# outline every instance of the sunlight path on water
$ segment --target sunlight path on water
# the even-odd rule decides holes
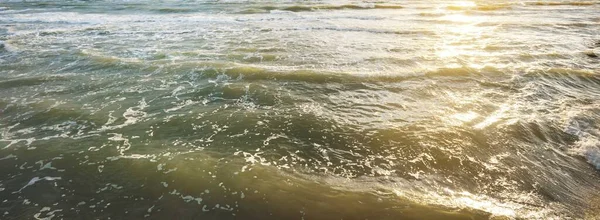
[[[83,217],[121,219],[459,219],[597,219],[599,199],[600,135],[600,63],[596,55],[600,46],[600,5],[595,2],[567,1],[328,1],[250,1],[173,1],[121,1],[67,2],[54,1],[0,2],[0,167],[0,198],[0,219],[67,219]]]

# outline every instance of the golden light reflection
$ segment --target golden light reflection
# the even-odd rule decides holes
[[[480,116],[476,113],[471,111],[464,113],[458,113],[451,116],[454,119],[456,119],[463,122],[468,122]]]
[[[474,22],[474,17],[465,15],[463,14],[454,14],[450,15],[447,15],[442,17],[443,20],[454,22],[467,23]]]
[[[478,5],[474,2],[470,1],[459,1],[452,4],[454,5],[464,7],[475,7]]]
[[[491,125],[507,117],[507,111],[510,110],[510,106],[506,105],[502,105],[498,110],[494,112],[490,115],[483,121],[474,126],[475,129],[482,129]]]
[[[500,201],[481,194],[475,194],[465,191],[455,191],[449,188],[443,188],[438,192],[434,192],[427,194],[414,195],[410,192],[407,192],[400,189],[394,189],[393,192],[400,197],[410,197],[415,196],[421,201],[426,204],[441,204],[449,207],[477,209],[478,210],[483,210],[497,216],[504,216],[511,219],[517,215],[516,211],[521,205],[509,202]],[[520,197],[523,195],[513,195],[516,197]]]
[[[465,206],[468,207],[481,210],[485,210],[491,213],[501,216],[509,216],[511,217],[516,215],[514,208],[507,204],[503,204],[488,198],[484,196],[480,196],[472,194],[468,192],[464,191],[459,193],[460,197],[456,198],[456,202]]]
[[[487,20],[484,16],[478,15],[466,14],[461,12],[457,12],[447,8],[440,8],[446,15],[439,18],[447,22],[437,26],[437,27],[441,34],[442,38],[436,47],[435,51],[437,57],[442,58],[449,63],[445,66],[451,68],[456,68],[464,66],[466,60],[470,63],[477,63],[476,58],[483,55],[480,48],[484,48],[480,45],[482,36],[486,28],[476,25]],[[453,3],[452,7],[473,8],[478,6],[473,2],[467,1],[463,1],[459,2]],[[457,59],[447,59],[449,58],[459,58]]]
[[[469,1],[456,1],[458,2],[454,2],[450,5],[446,6],[446,9],[451,10],[459,11],[462,10],[469,10],[473,9],[477,7],[477,5],[475,2]]]

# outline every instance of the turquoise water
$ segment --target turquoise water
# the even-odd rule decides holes
[[[443,219],[595,219],[600,211],[600,27],[600,3],[593,1],[395,1],[383,2],[351,1],[31,1],[0,1],[0,202],[0,219]]]

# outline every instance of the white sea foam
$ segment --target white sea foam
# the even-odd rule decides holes
[[[595,127],[588,122],[575,119],[571,119],[568,124],[563,131],[567,133],[578,137],[578,139],[569,150],[569,154],[578,155],[585,157],[587,161],[597,169],[600,170],[600,136],[598,136],[600,133]]]
[[[139,101],[137,106],[127,108],[123,114],[121,115],[127,120],[121,124],[116,125],[112,125],[116,120],[116,118],[112,116],[112,112],[110,115],[109,113],[109,119],[105,125],[104,124],[100,130],[100,131],[104,131],[117,129],[125,127],[130,125],[135,124],[145,119],[148,115],[149,114],[143,111],[142,110],[148,107],[148,106],[144,98],[141,98],[143,99]]]
[[[30,180],[27,184],[17,191],[20,192],[27,187],[33,185],[38,182],[43,180],[50,181],[60,180],[63,178],[59,177],[52,177],[47,176],[45,177],[39,178],[41,177],[35,177]]]
[[[585,157],[587,161],[597,169],[600,170],[600,138],[589,135],[584,136],[579,138],[581,139],[575,143],[575,147],[570,150],[572,153],[583,156]]]

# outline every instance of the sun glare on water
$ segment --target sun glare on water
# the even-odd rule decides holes
[[[450,14],[452,15],[447,15],[443,17],[443,21],[444,20],[461,23],[466,23],[475,22],[474,17],[466,15],[460,14]]]
[[[477,7],[477,3],[470,1],[458,1],[446,6],[446,10],[452,11],[465,10],[469,10]],[[444,20],[448,20],[448,21],[465,23],[472,22],[474,21],[472,16],[468,16],[462,13],[452,13],[445,16],[444,15]]]
[[[471,1],[460,1],[453,4],[454,5],[462,7],[475,7],[476,5],[476,3]]]
[[[477,26],[478,23],[486,21],[486,16],[464,13],[464,10],[470,10],[478,6],[476,3],[471,1],[458,1],[446,6],[443,6],[438,9],[440,13],[446,14],[439,19],[446,21],[446,23],[438,25],[438,29],[446,33],[436,49],[436,55],[443,58],[458,57],[467,55],[471,58],[474,58],[480,55],[480,51],[476,50],[479,44],[478,39],[481,39],[481,35],[485,32],[485,28]]]

